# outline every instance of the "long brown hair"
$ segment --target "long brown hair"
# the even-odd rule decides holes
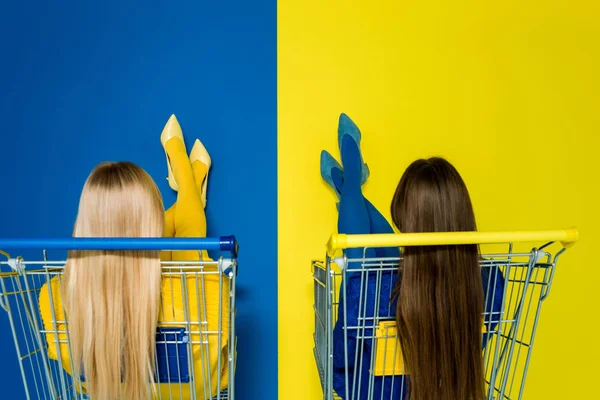
[[[134,399],[150,399],[154,379],[155,335],[159,311],[161,287],[161,271],[159,251],[70,251],[62,283],[62,296],[69,323],[70,350],[76,378],[84,374],[87,394],[94,400]],[[159,191],[150,176],[137,165],[127,162],[103,163],[97,166],[88,177],[81,195],[73,237],[161,237],[163,230],[163,204]]]
[[[476,245],[455,246],[425,246],[404,248],[395,292],[398,300],[396,314],[397,329],[407,371],[410,375],[409,400],[479,400],[484,398],[484,382],[482,352],[482,315],[484,307],[484,299],[478,249]],[[449,162],[442,158],[419,159],[410,165],[400,180],[392,202],[391,210],[394,223],[402,233],[431,232],[476,231],[476,224],[473,209],[467,188],[459,173]]]

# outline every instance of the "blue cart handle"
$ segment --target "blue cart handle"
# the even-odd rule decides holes
[[[230,253],[233,258],[237,258],[238,252],[238,245],[235,236],[225,236],[214,238],[18,238],[0,238],[0,249],[17,249],[21,250],[30,249],[65,250],[166,250],[170,251],[183,250],[216,250]]]

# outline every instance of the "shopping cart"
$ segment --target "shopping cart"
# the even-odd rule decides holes
[[[578,239],[578,231],[573,229],[563,231],[484,233],[473,232],[358,235],[333,235],[328,244],[326,261],[313,261],[315,327],[314,336],[314,355],[322,386],[324,399],[340,399],[334,388],[345,394],[344,400],[397,400],[406,398],[406,387],[411,375],[405,373],[402,354],[397,335],[394,308],[384,306],[392,297],[390,285],[397,277],[401,257],[366,258],[367,249],[412,246],[478,244],[482,255],[481,267],[486,303],[483,321],[484,362],[487,399],[522,399],[542,303],[549,294],[558,260],[561,254]],[[351,325],[345,312],[338,322],[339,301],[345,311],[352,302],[358,303],[358,316]],[[362,258],[349,259],[340,252],[350,248],[364,248]],[[354,287],[361,289],[348,298],[347,283],[352,275]],[[344,340],[333,341],[336,325]],[[529,248],[525,243],[539,243],[540,247]],[[360,376],[366,363],[368,374]],[[389,311],[382,316],[381,309]]]
[[[70,343],[63,309],[56,310],[55,304],[65,263],[66,250],[203,250],[219,252],[219,258],[213,260],[162,262],[162,278],[161,309],[156,335],[156,364],[155,369],[156,399],[213,399],[222,400],[235,398],[234,374],[236,357],[235,319],[237,260],[237,243],[234,237],[215,238],[131,238],[106,239],[86,238],[52,239],[0,239],[0,249],[38,253],[38,259],[13,257],[4,251],[0,252],[8,260],[0,262],[0,306],[6,311],[12,331],[19,366],[27,399],[85,399],[85,373],[78,384],[67,371],[73,371],[72,361],[68,356]],[[52,318],[50,324],[43,317],[49,313],[40,308],[40,297],[49,298]],[[218,303],[217,322],[213,321],[214,313],[207,312],[207,302]],[[222,383],[220,372],[224,367],[228,367],[227,383]],[[216,355],[209,355],[210,343],[222,350]],[[63,253],[60,258],[48,257],[51,252]],[[217,360],[214,366],[208,359]]]

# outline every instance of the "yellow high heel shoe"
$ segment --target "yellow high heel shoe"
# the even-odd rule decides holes
[[[166,160],[167,158],[168,175],[167,179],[171,188],[175,191],[179,190],[178,189],[178,185],[175,179],[168,156],[166,152],[165,144],[172,138],[178,138],[182,141],[185,149],[185,144],[183,134],[181,128],[177,119],[173,113],[165,125],[161,134],[160,140],[162,145],[165,150]]]
[[[211,167],[211,158],[208,153],[208,152],[200,140],[196,139],[189,156],[190,164],[192,164],[196,161],[203,163],[207,168],[206,175],[204,179],[202,185],[201,201],[206,208],[207,198],[207,185],[210,167]]]

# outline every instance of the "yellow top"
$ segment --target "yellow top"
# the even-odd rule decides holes
[[[162,301],[158,325],[170,327],[186,327],[181,322],[186,320],[192,322],[190,340],[195,342],[192,347],[194,370],[193,379],[195,383],[197,399],[211,399],[220,391],[228,387],[229,304],[229,280],[223,276],[222,290],[222,304],[221,349],[218,348],[218,332],[219,290],[219,276],[215,274],[199,276],[197,281],[194,273],[187,276],[187,286],[183,292],[182,278],[177,275],[163,277],[162,286]],[[57,342],[50,304],[54,304],[56,321],[66,321],[60,294],[60,283],[57,277],[50,280],[52,298],[47,283],[42,286],[39,299],[39,307],[45,330],[51,332],[46,334],[49,359],[58,360],[59,353],[63,368],[70,376],[72,372],[66,333],[66,327],[64,323],[57,324],[56,329],[59,333]],[[157,389],[163,398],[177,400],[187,400],[191,398],[190,390],[191,384],[180,384],[157,384]],[[210,364],[210,381],[212,390],[208,391],[208,377],[204,376]],[[204,311],[203,298],[197,298],[204,288],[205,297],[206,315]],[[199,318],[208,323],[200,330],[198,322]],[[217,371],[219,353],[221,353],[221,371]],[[183,293],[187,298],[187,311],[183,303]],[[219,389],[217,383],[219,375],[221,380]],[[207,344],[198,344],[202,341]]]
[[[579,240],[579,234],[576,228],[562,230],[542,231],[492,232],[446,232],[424,233],[386,234],[376,234],[356,235],[338,234],[332,235],[327,245],[327,251],[330,256],[334,256],[337,250],[352,248],[373,247],[394,247],[440,245],[483,244],[515,243],[520,242],[559,242],[565,247],[569,247]]]

